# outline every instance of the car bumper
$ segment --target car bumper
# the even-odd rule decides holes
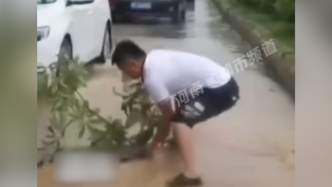
[[[141,16],[169,16],[175,9],[175,7],[179,1],[177,0],[173,0],[153,1],[148,1],[146,2],[151,4],[151,8],[147,9],[135,9],[131,7],[131,3],[136,2],[140,2],[138,1],[132,0],[126,1],[120,1],[115,5],[113,7],[112,14],[115,16],[128,16],[132,17]]]
[[[40,66],[49,66],[51,63],[59,61],[58,60],[57,54],[58,55],[61,43],[55,39],[49,38],[47,38],[40,41],[37,41],[37,67]]]
[[[118,14],[115,14],[112,16],[117,17],[125,17],[133,19],[139,19],[141,17],[169,17],[170,15],[170,13],[145,13],[137,12],[133,12],[127,11],[129,12],[122,12]]]

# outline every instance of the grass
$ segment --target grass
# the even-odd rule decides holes
[[[282,85],[293,98],[295,97],[295,30],[295,24],[284,21],[280,21],[275,18],[277,15],[274,17],[268,13],[262,13],[246,5],[242,4],[236,0],[211,0],[216,3],[219,2],[224,10],[229,11],[230,14],[248,26],[253,30],[251,31],[258,34],[261,38],[261,39],[266,41],[270,39],[273,39],[279,53],[287,55],[282,59],[274,61],[270,65],[266,70],[267,75]]]
[[[254,28],[257,32],[262,34],[264,36],[269,38],[265,39],[273,39],[277,46],[278,50],[284,52],[288,52],[295,53],[295,24],[277,20],[272,17],[271,15],[259,13],[246,6],[239,3],[235,3],[231,0],[219,0],[225,8],[231,7],[230,12],[237,15],[237,17],[246,23]]]

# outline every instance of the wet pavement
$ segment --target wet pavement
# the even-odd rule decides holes
[[[283,89],[265,75],[261,64],[256,64],[234,75],[239,84],[241,92],[241,98],[237,106],[232,110],[199,125],[194,129],[195,137],[195,146],[203,179],[206,187],[294,187],[295,163],[294,159],[295,149],[294,141],[295,119],[295,108],[293,102]],[[180,25],[174,25],[164,22],[145,24],[122,24],[113,26],[113,40],[131,39],[140,44],[144,49],[149,50],[157,48],[179,50],[195,53],[206,56],[224,65],[245,54],[251,49],[222,19],[209,1],[196,0],[195,10],[188,12],[186,24]],[[119,179],[115,184],[107,185],[97,184],[75,185],[55,184],[52,179],[52,167],[48,166],[38,170],[38,185],[51,187],[56,186],[62,187],[69,186],[89,187],[95,186],[134,187],[163,187],[165,180],[179,173],[182,167],[181,160],[178,155],[168,150],[164,150],[165,154],[159,154],[154,161],[137,161],[122,165],[120,170]],[[113,95],[112,89],[115,85],[118,89],[122,89],[121,74],[108,64],[95,68],[95,77],[90,81],[88,89],[82,91],[94,107],[99,107],[104,115],[111,114],[118,117],[124,116],[119,110],[121,100]],[[87,142],[77,142],[72,136],[67,139],[68,144],[84,144]]]

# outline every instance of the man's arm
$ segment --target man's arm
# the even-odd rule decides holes
[[[160,110],[162,114],[162,122],[158,125],[157,130],[156,136],[155,137],[150,148],[153,149],[160,143],[164,143],[163,142],[167,137],[169,133],[171,125],[171,121],[173,117],[174,113],[172,109],[172,102],[171,97],[167,89],[163,83],[156,74],[151,73],[149,77],[145,80],[144,84],[150,96],[154,102],[158,107]]]
[[[163,143],[169,134],[171,126],[172,120],[175,114],[172,108],[171,98],[168,98],[162,101],[157,104],[162,113],[162,121],[157,128],[157,131],[156,136],[154,140],[154,143],[158,144],[159,143]]]

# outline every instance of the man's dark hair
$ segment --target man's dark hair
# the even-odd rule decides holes
[[[112,64],[115,64],[119,66],[123,65],[127,62],[129,58],[137,59],[142,58],[144,58],[146,54],[144,50],[140,48],[137,44],[130,40],[123,40],[118,43],[117,44],[113,52],[112,57]]]

